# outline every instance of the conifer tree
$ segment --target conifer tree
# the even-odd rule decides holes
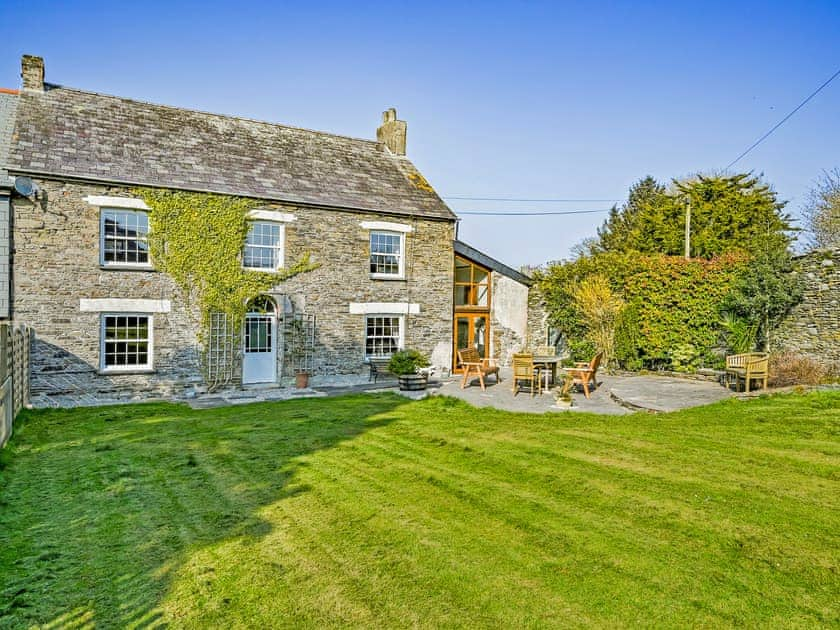
[[[778,200],[775,192],[758,177],[748,174],[699,176],[683,180],[674,180],[669,190],[649,175],[631,187],[627,201],[619,208],[615,206],[598,232],[597,242],[591,247],[592,251],[631,252],[654,254],[682,255],[685,245],[685,225],[687,210],[690,204],[690,253],[692,257],[710,258],[734,250],[753,252],[771,242],[784,249],[790,242],[790,235],[793,230],[789,216],[783,213],[785,203]]]

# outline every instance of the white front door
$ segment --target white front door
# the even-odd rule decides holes
[[[245,321],[243,369],[243,384],[254,383],[276,382],[276,316],[271,313],[247,313]]]

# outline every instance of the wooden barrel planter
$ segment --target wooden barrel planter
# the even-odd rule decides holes
[[[419,374],[409,374],[405,375],[400,375],[398,378],[400,391],[418,391],[425,390],[427,386],[427,379],[425,375]]]

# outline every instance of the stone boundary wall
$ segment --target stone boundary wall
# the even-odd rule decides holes
[[[775,334],[775,340],[770,339],[773,347],[805,355],[825,365],[836,374],[840,372],[840,248],[830,250],[816,250],[796,258],[797,273],[801,275],[804,286],[804,293],[802,302],[794,308],[790,315],[779,327]]]

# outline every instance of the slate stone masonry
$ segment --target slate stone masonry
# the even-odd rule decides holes
[[[130,398],[176,395],[202,381],[197,360],[197,312],[185,303],[177,286],[167,274],[152,270],[127,271],[101,268],[99,263],[100,209],[84,200],[84,196],[133,196],[126,187],[37,179],[43,195],[34,201],[16,197],[12,199],[14,263],[12,274],[12,320],[33,326],[36,336],[32,351],[32,394],[86,394]],[[450,221],[260,202],[260,207],[295,214],[296,220],[286,225],[286,263],[292,262],[307,250],[322,267],[278,285],[275,292],[287,295],[304,312],[316,314],[315,374],[357,373],[363,369],[365,315],[350,314],[349,303],[418,303],[421,313],[406,316],[405,345],[438,357],[441,364],[451,360],[451,347],[454,223]],[[154,372],[142,374],[100,374],[100,313],[80,311],[80,298],[133,298],[171,301],[171,312],[154,314]],[[390,221],[410,225],[415,229],[406,235],[406,280],[374,280],[369,275],[369,231],[360,225],[362,221]]]
[[[817,250],[796,258],[797,271],[801,276],[804,287],[803,300],[777,330],[774,346],[808,356],[825,365],[836,374],[840,374],[840,248],[832,250]]]

